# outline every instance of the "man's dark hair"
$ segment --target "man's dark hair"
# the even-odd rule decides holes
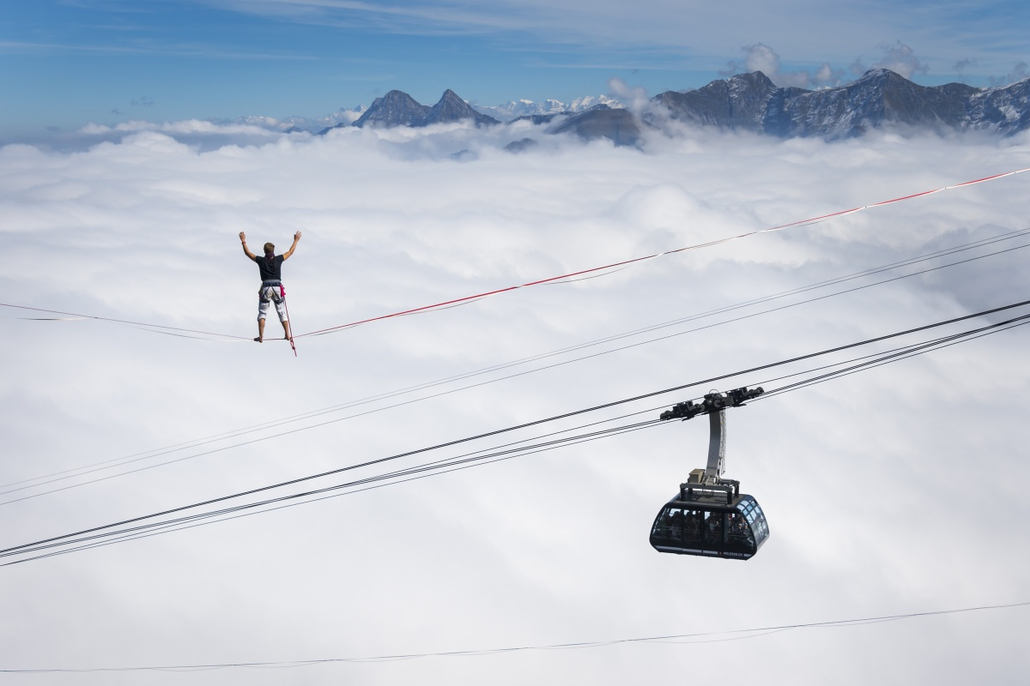
[[[263,248],[265,255],[274,255],[275,245],[270,242],[264,244]]]

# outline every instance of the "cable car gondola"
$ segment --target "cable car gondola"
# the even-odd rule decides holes
[[[740,406],[763,392],[761,388],[750,390],[741,387],[726,394],[709,393],[701,404],[681,403],[661,415],[661,419],[688,419],[705,412],[710,418],[710,441],[708,463],[705,469],[692,470],[686,483],[680,485],[680,491],[658,512],[651,530],[650,543],[659,552],[746,560],[753,556],[769,537],[770,531],[763,511],[753,496],[740,493],[738,481],[721,478],[725,465],[725,408]]]

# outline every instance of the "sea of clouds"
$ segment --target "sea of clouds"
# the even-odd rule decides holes
[[[1030,227],[1025,174],[650,260],[594,279],[519,289],[457,307],[299,339],[297,358],[281,340],[254,344],[258,269],[244,257],[236,234],[244,230],[253,251],[269,240],[282,252],[296,230],[304,235],[283,271],[295,332],[300,334],[602,265],[694,245],[1030,166],[1030,136],[903,136],[886,131],[832,143],[686,129],[649,136],[640,150],[546,134],[529,123],[494,128],[340,129],[322,137],[196,122],[89,127],[58,148],[15,144],[0,148],[0,227],[5,243],[0,303],[237,336],[161,335],[146,327],[87,320],[37,321],[52,315],[3,306],[0,392],[2,548],[735,371],[1027,299],[1026,249],[805,304],[826,289],[386,399],[210,444],[216,454],[197,448],[52,483],[27,480],[272,422],[611,336]],[[727,474],[760,500],[768,515],[773,537],[748,563],[659,555],[646,541],[654,515],[708,451],[703,419],[166,535],[0,569],[0,668],[90,668],[363,657],[729,631],[1026,601],[1030,544],[1027,331],[1021,328],[730,411]],[[287,670],[113,673],[10,677],[28,683],[305,683],[623,684],[760,675],[765,683],[1013,682],[1030,667],[1024,647],[1025,608],[837,628],[780,631],[568,650],[323,665]],[[607,412],[609,416],[667,406],[709,390],[706,385]],[[782,385],[775,369],[724,383]],[[526,137],[539,142],[518,155],[503,148]],[[757,316],[690,332],[746,313]],[[455,392],[391,408],[447,389]]]

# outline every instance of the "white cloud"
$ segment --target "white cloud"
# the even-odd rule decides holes
[[[1019,330],[731,411],[727,472],[763,502],[774,536],[747,564],[658,555],[646,543],[652,516],[706,452],[706,426],[692,422],[270,514],[0,570],[0,635],[5,667],[142,665],[362,656],[724,630],[1025,600],[1029,470],[1021,434],[1030,388],[1023,361],[1029,333]],[[252,336],[257,271],[242,255],[235,233],[284,246],[298,228],[305,236],[283,271],[297,331],[307,331],[861,205],[1025,166],[1030,138],[872,136],[834,143],[691,131],[649,142],[645,152],[543,137],[537,128],[343,129],[325,137],[277,136],[255,145],[248,131],[198,128],[243,145],[194,146],[197,125],[185,123],[126,131],[83,152],[55,153],[20,145],[0,148],[0,227],[7,250],[0,285],[6,302]],[[1023,175],[659,260],[574,285],[532,287],[430,315],[400,318],[300,342],[296,360],[285,345],[195,341],[94,322],[3,322],[3,483],[285,417],[742,301],[1026,226]],[[1,508],[4,544],[18,543],[386,455],[1019,300],[1029,284],[1021,251],[534,374]],[[722,678],[729,664],[774,683],[867,683],[896,673],[921,682],[982,679],[1010,683],[1025,673],[1020,609],[945,620],[929,619],[702,644],[685,643],[246,672],[248,683],[310,682],[526,683],[546,674],[552,682],[648,683],[677,677]],[[528,136],[543,142],[520,156],[502,152],[504,143]],[[224,683],[225,672],[198,672],[190,683]],[[185,675],[152,673],[150,683],[180,683]],[[110,683],[111,675],[79,675],[80,683]],[[654,400],[672,404],[707,388]]]
[[[880,60],[872,64],[871,68],[885,68],[895,72],[906,78],[910,79],[917,74],[926,74],[930,68],[918,58],[911,47],[896,40],[896,44],[883,46],[884,54]]]
[[[644,111],[651,103],[650,99],[645,88],[631,86],[621,79],[614,77],[608,80],[609,94],[620,102],[626,104],[627,108],[636,113]]]
[[[918,75],[929,73],[930,67],[918,57],[912,47],[898,41],[892,45],[882,45],[883,55],[869,65],[860,55],[845,67],[835,68],[828,62],[823,62],[817,69],[783,69],[780,56],[772,47],[761,43],[743,47],[744,61],[731,60],[719,74],[724,77],[743,72],[761,71],[777,85],[783,87],[815,88],[842,85],[849,80],[846,75],[856,79],[871,69],[889,69],[908,79],[912,79]],[[1017,64],[1017,70],[994,85],[1008,84],[1018,79],[1019,69]],[[951,67],[960,71],[976,63],[968,60]]]
[[[1012,71],[1001,77],[990,77],[990,83],[992,87],[997,87],[1006,86],[1030,77],[1030,72],[1027,63],[1023,61],[1019,61],[1013,67]]]
[[[767,74],[778,74],[780,66],[780,58],[772,49],[763,44],[757,44],[745,48],[746,55],[745,64],[748,71],[762,71]]]
[[[785,87],[810,88],[840,85],[843,80],[843,70],[835,69],[825,62],[813,72],[808,70],[782,70],[780,56],[770,46],[761,43],[741,48],[745,54],[743,63],[732,59],[719,74],[723,77],[728,77],[738,73],[760,71],[778,86]]]
[[[912,47],[897,40],[894,44],[884,44],[880,46],[883,53],[879,59],[868,65],[862,56],[856,57],[846,69],[852,76],[857,77],[872,69],[888,69],[908,79],[913,79],[918,74],[926,74],[930,72],[930,67],[919,58]],[[951,68],[961,70],[976,63],[966,59],[961,65],[955,64]]]
[[[191,119],[170,122],[156,123],[143,120],[131,120],[111,126],[91,123],[81,127],[80,133],[86,135],[98,135],[116,132],[121,133],[130,133],[144,131],[154,131],[175,134],[212,134],[222,136],[258,135],[268,137],[276,136],[277,132],[268,126],[262,126],[255,124],[221,124],[206,120]]]

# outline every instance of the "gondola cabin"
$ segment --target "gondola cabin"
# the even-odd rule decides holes
[[[739,482],[724,479],[719,485],[689,483],[681,485],[680,492],[663,507],[655,519],[650,536],[650,543],[659,552],[749,560],[769,537],[770,532],[763,510],[752,496],[739,493]]]

